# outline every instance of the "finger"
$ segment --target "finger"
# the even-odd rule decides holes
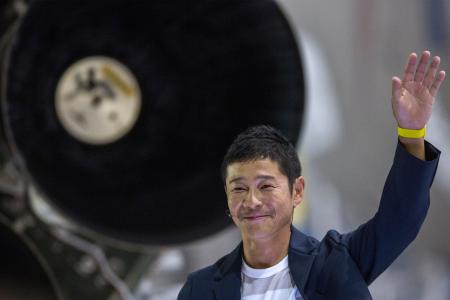
[[[414,73],[416,65],[417,59],[417,54],[415,53],[411,53],[408,58],[407,64],[406,64],[404,72],[403,81],[404,82],[412,81],[414,77]]]
[[[397,77],[393,77],[392,80],[392,96],[393,100],[397,100],[401,97],[402,91],[402,81]]]
[[[421,58],[420,60],[415,74],[414,81],[418,82],[422,82],[425,72],[430,56],[430,52],[428,51],[424,51],[422,54]]]
[[[444,80],[446,75],[445,70],[444,72],[443,70],[438,73],[434,82],[430,89],[430,94],[433,96],[431,97],[435,97],[438,91],[441,84]]]
[[[423,85],[429,89],[430,89],[435,79],[436,74],[439,67],[440,61],[440,57],[438,56],[434,56],[436,57],[433,57],[431,64],[428,70],[424,80],[423,83]]]

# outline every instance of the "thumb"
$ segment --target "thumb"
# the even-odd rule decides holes
[[[397,100],[400,99],[402,92],[402,84],[401,80],[397,77],[393,77],[392,80],[392,96],[393,100]]]

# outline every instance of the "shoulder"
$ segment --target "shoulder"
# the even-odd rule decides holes
[[[346,247],[347,240],[348,236],[340,233],[335,230],[329,230],[324,237],[320,241],[313,237],[305,234],[292,226],[291,230],[292,234],[290,244],[290,248],[295,250],[301,253],[316,256],[314,255],[324,254],[323,250],[332,248],[337,247]]]
[[[289,256],[291,257],[291,264],[298,260],[302,261],[302,265],[303,267],[309,264],[313,269],[322,268],[324,264],[328,259],[331,254],[336,255],[342,258],[348,256],[347,240],[346,235],[344,235],[335,230],[329,230],[326,234],[320,241],[313,237],[303,233],[294,227],[291,230],[292,234],[290,244]]]
[[[334,248],[342,249],[342,250],[347,248],[348,239],[351,237],[351,234],[342,234],[335,230],[329,230],[326,234],[320,241],[313,237],[305,234],[300,231],[294,227],[292,227],[292,235],[290,244],[290,248],[300,253],[315,256],[325,255],[329,252]]]
[[[329,230],[326,234],[320,241],[313,237],[303,233],[293,227],[292,232],[289,255],[292,256],[292,263],[295,260],[302,260],[302,268],[309,264],[314,269],[321,269],[324,263],[330,262],[329,257],[332,253],[333,257],[337,256],[341,258],[341,262],[345,261],[342,257],[348,257],[348,248],[346,235],[344,235],[335,230]],[[339,261],[333,260],[335,263]]]
[[[300,252],[302,253],[309,254],[314,252],[320,244],[318,240],[313,237],[309,236],[305,234],[299,230],[294,226],[291,226],[291,231],[290,248]]]

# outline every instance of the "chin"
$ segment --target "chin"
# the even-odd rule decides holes
[[[241,230],[242,235],[252,239],[256,239],[267,238],[273,236],[275,232],[274,231],[273,229],[267,228],[244,228],[246,229]]]

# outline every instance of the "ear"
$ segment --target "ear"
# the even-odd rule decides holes
[[[292,193],[293,197],[293,206],[296,207],[301,203],[304,197],[305,183],[305,179],[303,176],[299,176],[295,181],[293,185],[293,189]]]

